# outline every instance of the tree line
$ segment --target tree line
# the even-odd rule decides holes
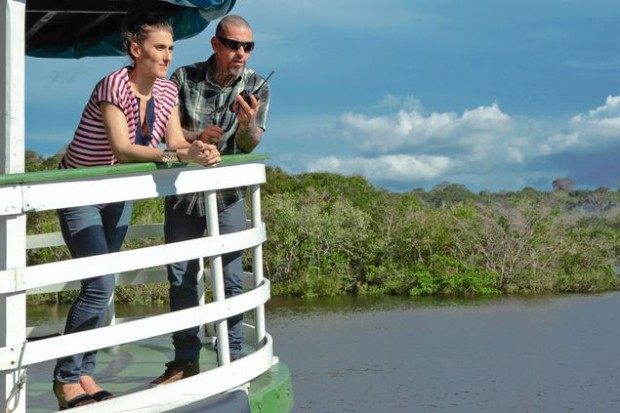
[[[431,190],[415,189],[405,193],[394,193],[374,186],[361,176],[345,176],[328,173],[310,173],[291,175],[276,167],[267,167],[267,182],[261,189],[263,218],[266,223],[268,238],[264,246],[264,273],[272,281],[272,294],[305,297],[350,294],[387,294],[412,296],[445,295],[471,296],[528,293],[600,292],[617,289],[620,285],[620,278],[614,273],[620,250],[620,192],[603,189],[574,191],[567,183],[549,192],[528,188],[512,192],[471,192],[460,184],[441,183]],[[131,224],[163,222],[163,199],[136,200]],[[29,233],[59,231],[54,211],[29,214],[27,224]],[[116,295],[132,301],[161,301],[167,298],[167,285],[158,288],[122,290]],[[29,265],[69,257],[65,247],[29,251]],[[27,170],[55,169],[58,156],[46,159],[30,152],[27,157]],[[136,248],[145,244],[127,243],[126,248]],[[66,294],[54,299],[70,299],[71,293]],[[251,263],[248,256],[245,263],[248,269]]]

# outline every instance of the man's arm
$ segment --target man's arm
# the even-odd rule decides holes
[[[175,106],[172,112],[167,126],[166,135],[166,140],[167,148],[172,149],[177,156],[179,161],[189,161],[200,164],[204,166],[211,166],[220,162],[220,156],[219,152],[215,146],[201,141],[200,140],[189,143],[184,136],[184,131],[181,127],[178,111],[178,106]]]
[[[195,132],[187,130],[188,129],[183,128],[182,131],[184,138],[187,141],[185,142],[191,143],[195,141],[197,139],[200,134],[200,132]]]
[[[253,151],[260,142],[264,131],[261,127],[257,126],[253,121],[248,124],[244,125],[240,124],[235,135],[235,141],[238,147],[245,153],[249,153]]]
[[[260,142],[264,131],[264,129],[257,125],[257,117],[262,103],[259,100],[255,95],[250,95],[249,105],[241,96],[237,96],[236,103],[237,119],[240,122],[234,137],[237,147],[245,153],[249,153],[253,151]]]

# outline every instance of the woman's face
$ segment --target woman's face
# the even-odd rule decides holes
[[[165,78],[172,61],[173,43],[173,39],[172,35],[168,30],[162,29],[155,29],[150,31],[143,44],[132,43],[132,50],[135,61],[135,68],[141,72],[144,76],[155,78]]]

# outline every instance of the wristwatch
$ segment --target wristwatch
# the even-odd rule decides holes
[[[176,149],[165,149],[162,154],[161,158],[161,162],[167,162],[165,163],[174,162],[179,162],[178,154]]]

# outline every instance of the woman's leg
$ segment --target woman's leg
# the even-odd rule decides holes
[[[101,217],[107,245],[108,252],[111,253],[120,251],[129,226],[133,204],[131,201],[117,203],[105,204],[101,211]],[[96,366],[96,356],[97,350],[84,353],[82,364],[81,376],[92,376]],[[114,290],[115,284],[115,279],[114,275],[105,275],[112,283],[110,292],[107,296],[105,306],[102,312],[102,318],[96,327],[101,327],[105,317],[105,312],[107,309],[107,304]]]
[[[118,251],[126,233],[131,211],[131,204],[119,203],[79,207],[63,209],[58,211],[62,233],[73,258],[77,258],[98,255]],[[108,302],[113,292],[115,283],[114,275],[104,275],[82,280],[80,293],[74,302],[69,312],[65,328],[65,334],[88,330],[102,325]],[[54,370],[54,379],[59,382],[70,383],[77,383],[81,374],[91,375],[95,365],[96,351],[60,358]]]

